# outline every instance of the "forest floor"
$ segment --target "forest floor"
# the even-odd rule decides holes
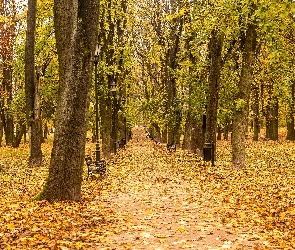
[[[83,197],[81,202],[62,202],[51,204],[45,201],[32,201],[33,197],[40,191],[47,175],[51,143],[43,144],[43,152],[45,156],[44,166],[37,168],[29,168],[26,164],[28,153],[27,144],[18,149],[0,148],[0,249],[155,249],[272,249],[294,249],[295,243],[295,145],[291,142],[247,142],[248,161],[246,170],[232,171],[230,160],[230,142],[217,142],[217,161],[214,167],[204,163],[197,157],[184,151],[168,152],[165,145],[158,144],[146,138],[143,128],[138,128],[133,131],[133,139],[114,157],[108,163],[106,179],[101,180],[93,175],[92,181],[82,181]],[[87,152],[94,149],[94,144],[87,144]]]

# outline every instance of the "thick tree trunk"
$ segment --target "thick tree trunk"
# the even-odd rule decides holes
[[[49,177],[40,198],[53,202],[63,200],[72,200],[79,201],[81,197],[81,192],[82,174],[85,151],[87,124],[87,116],[89,105],[89,91],[91,83],[93,64],[93,53],[95,49],[97,35],[98,15],[99,1],[95,0],[55,0],[54,7],[54,20],[58,54],[59,60],[59,96],[56,123],[56,127],[49,171]]]
[[[36,79],[35,74],[35,65],[34,54],[35,42],[36,22],[37,0],[28,0],[27,28],[26,40],[25,53],[25,82],[26,104],[26,111],[29,130],[30,153],[29,164],[33,166],[38,166],[42,164],[42,160],[41,139],[42,136],[40,126],[40,81]]]
[[[234,113],[232,141],[233,169],[240,169],[245,167],[245,139],[247,120],[248,115],[249,101],[251,90],[252,76],[254,59],[254,55],[256,48],[256,37],[257,37],[255,25],[249,24],[247,28],[244,47],[243,49],[242,70],[238,87],[238,92],[235,105],[235,109]]]

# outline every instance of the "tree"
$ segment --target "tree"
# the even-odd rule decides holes
[[[26,110],[27,118],[29,129],[30,151],[30,155],[29,164],[38,166],[42,164],[42,152],[41,147],[42,129],[40,115],[40,78],[35,75],[35,63],[34,54],[35,44],[36,22],[37,0],[28,0],[27,28],[26,40],[25,53],[25,82],[26,104]]]
[[[93,56],[97,39],[99,1],[95,0],[56,0],[54,3],[54,20],[57,49],[59,61],[59,94],[56,123],[56,129],[52,152],[48,178],[43,190],[40,195],[39,199],[45,199],[51,202],[63,200],[72,200],[79,201],[81,197],[81,192],[82,174],[85,150],[87,123],[87,113],[89,106],[89,91],[91,83],[93,64]]]
[[[14,142],[14,124],[13,117],[9,109],[13,100],[13,61],[14,45],[16,37],[17,30],[16,29],[17,21],[17,17],[16,4],[15,0],[7,1],[0,0],[0,13],[1,17],[0,26],[0,38],[1,74],[0,73],[2,82],[1,86],[0,113],[1,118],[0,129],[4,129],[6,145],[9,146],[13,146]]]
[[[256,25],[249,23],[245,32],[245,35],[242,46],[242,66],[240,80],[238,86],[238,93],[236,97],[235,110],[233,124],[233,137],[232,141],[233,159],[233,168],[240,169],[245,167],[245,137],[247,122],[249,102],[251,90],[253,67],[255,57],[254,56],[256,48],[256,40],[257,36]]]

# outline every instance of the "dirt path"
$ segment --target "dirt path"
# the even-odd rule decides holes
[[[109,188],[104,190],[98,198],[104,208],[109,209],[115,213],[114,217],[123,218],[114,222],[117,229],[116,233],[109,233],[108,237],[103,239],[99,245],[99,249],[187,249],[263,249],[264,242],[248,228],[235,228],[230,225],[226,226],[221,223],[218,212],[218,203],[214,204],[208,198],[206,192],[202,190],[202,185],[198,180],[188,179],[179,174],[178,167],[187,164],[178,159],[176,153],[169,153],[163,145],[158,145],[146,138],[143,129],[137,128],[134,132],[132,141],[128,143],[126,149],[120,153],[113,164],[109,168],[110,172],[106,181]]]

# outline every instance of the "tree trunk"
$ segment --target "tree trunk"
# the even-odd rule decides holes
[[[279,108],[278,103],[278,98],[276,97],[272,97],[272,99],[270,109],[270,122],[269,133],[269,137],[267,137],[271,140],[278,140],[278,112]]]
[[[221,140],[222,138],[222,129],[220,125],[218,125],[217,128],[217,140]]]
[[[35,63],[34,54],[35,42],[36,24],[37,0],[28,0],[27,28],[26,38],[25,55],[25,83],[26,105],[26,112],[29,130],[29,138],[30,152],[29,165],[34,166],[38,166],[42,164],[41,136],[40,131],[40,97],[39,93],[40,85],[40,81],[35,78]]]
[[[112,151],[113,146],[112,141],[112,125],[111,127],[112,121],[112,106],[111,99],[109,95],[109,91],[105,90],[104,92],[99,95],[99,104],[100,110],[99,108],[101,119],[101,127],[100,132],[101,130],[102,145],[102,149],[103,155],[105,158],[109,158]],[[110,76],[108,76],[109,80],[107,81],[111,83],[111,82],[113,78]],[[106,89],[108,89],[108,87],[106,84]]]
[[[165,127],[162,132],[161,137],[161,143],[167,143],[168,141],[168,136],[167,127]]]
[[[113,152],[112,129],[112,100],[110,97],[110,93],[109,89],[111,85],[115,80],[114,72],[108,74],[106,78],[108,81],[104,81],[105,77],[101,77],[99,81],[101,86],[102,85],[105,87],[100,90],[99,100],[99,104],[101,120],[101,126],[102,150],[103,155],[106,159],[110,157],[111,152]],[[102,9],[103,13],[101,14],[102,18],[105,18],[109,25],[109,30],[106,31],[103,20],[100,24],[100,34],[99,39],[102,39],[104,41],[104,45],[102,51],[106,50],[109,52],[105,54],[105,61],[106,65],[110,66],[115,64],[114,55],[114,48],[115,26],[114,21],[110,12],[113,7],[112,5],[112,1],[108,1],[106,9]]]
[[[47,123],[45,120],[43,135],[43,140],[47,139],[48,137],[48,132],[49,132]]]
[[[3,118],[4,118],[3,122],[4,128],[5,137],[6,145],[9,146],[13,146],[14,134],[14,125],[13,118],[9,113],[6,107],[4,106],[10,107],[13,99],[12,89],[13,91],[12,82],[12,75],[13,67],[12,69],[13,62],[12,51],[9,51],[7,55],[4,57],[3,62],[3,88],[7,94],[8,96],[6,100],[6,105],[4,105],[3,110],[4,114]]]
[[[21,142],[22,138],[22,137],[25,132],[26,127],[25,124],[20,123],[20,124],[17,125],[16,130],[16,135],[14,140],[13,147],[17,148],[17,146],[18,148]]]
[[[192,124],[191,143],[191,150],[199,156],[201,157],[202,155],[202,150],[204,145],[205,139],[205,128],[202,127],[202,121],[199,121],[195,119],[197,118],[193,118],[192,120]]]
[[[100,107],[101,123],[101,127],[102,147],[102,151],[105,158],[107,158],[109,157],[112,150],[111,134],[112,114],[111,106],[109,98],[106,99],[101,102],[100,103]],[[101,97],[100,100],[102,99]]]
[[[3,132],[3,123],[1,117],[1,111],[0,114],[0,147],[2,147]]]
[[[185,124],[184,137],[182,147],[183,150],[191,150],[191,146],[192,124],[192,116],[191,111],[189,108],[187,115]]]
[[[177,69],[178,64],[177,59],[177,54],[179,50],[180,38],[182,32],[184,20],[178,18],[173,20],[173,21],[170,33],[170,43],[166,53],[165,74],[165,78],[167,97],[167,111],[168,115],[167,132],[167,142],[168,146],[171,145],[175,145],[179,146],[180,142],[180,132],[181,118],[180,105],[177,99],[177,89],[176,78],[173,72]],[[171,13],[175,13],[177,6],[177,1],[171,1],[170,3]]]
[[[253,139],[254,141],[258,141],[259,134],[260,130],[259,117],[259,89],[260,88],[256,87],[254,89],[254,98],[253,111],[254,115],[253,122],[254,132]]]
[[[245,139],[247,119],[248,115],[249,101],[251,91],[252,75],[253,71],[254,55],[256,48],[256,37],[257,37],[255,24],[248,24],[243,51],[242,65],[242,69],[239,83],[238,84],[238,92],[235,105],[233,125],[232,141],[233,169],[240,169],[245,167]]]
[[[54,7],[54,21],[57,47],[59,62],[59,94],[55,134],[52,152],[48,179],[40,198],[48,200],[50,202],[65,200],[72,200],[79,201],[81,198],[81,192],[82,174],[85,151],[87,124],[87,116],[89,105],[89,91],[91,83],[93,64],[93,53],[95,49],[97,38],[98,15],[99,1],[95,0],[81,0],[77,1],[67,0],[55,0]]]
[[[230,129],[230,123],[227,119],[224,127],[224,133],[223,134],[224,140],[228,140],[228,137]]]
[[[292,81],[291,92],[291,102],[288,115],[287,118],[287,135],[286,140],[290,140],[294,141],[295,139],[295,132],[294,125],[295,127],[294,116],[294,111],[295,95],[294,96],[295,88],[295,80],[293,83]]]

